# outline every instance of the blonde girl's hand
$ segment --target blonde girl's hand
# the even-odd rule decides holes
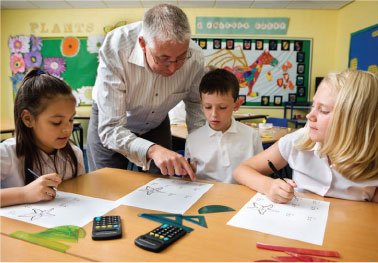
[[[268,198],[272,201],[276,203],[286,203],[290,201],[291,201],[294,196],[294,189],[296,186],[295,182],[289,179],[283,179],[285,180],[279,179],[273,179],[271,182],[268,192],[266,194]]]
[[[41,201],[46,201],[54,199],[56,195],[56,191],[54,190],[62,181],[61,177],[55,173],[46,174],[39,177],[35,180],[27,185],[23,187],[24,203],[33,203]]]

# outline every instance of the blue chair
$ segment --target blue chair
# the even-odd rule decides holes
[[[284,127],[288,127],[288,120],[286,118],[282,118],[268,117],[266,122],[268,123],[272,123],[275,126]]]

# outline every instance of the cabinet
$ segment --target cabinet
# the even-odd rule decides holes
[[[285,102],[284,105],[284,118],[288,119],[289,122],[294,123],[295,127],[296,128],[301,127],[305,125],[307,121],[306,119],[296,119],[294,115],[294,110],[302,110],[308,112],[311,110],[311,102],[307,103],[299,103]],[[290,111],[290,113],[288,116],[288,111]]]

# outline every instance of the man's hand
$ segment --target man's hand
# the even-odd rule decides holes
[[[181,155],[175,152],[165,148],[159,145],[155,144],[150,147],[147,152],[147,157],[155,162],[155,164],[160,170],[163,175],[171,175],[169,176],[178,175],[183,176],[188,175],[193,182],[196,178],[195,174],[190,165],[185,158]]]

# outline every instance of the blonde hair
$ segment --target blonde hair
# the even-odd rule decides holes
[[[333,112],[333,116],[327,131],[328,135],[320,149],[320,154],[328,156],[337,171],[343,175],[344,177],[353,181],[359,181],[378,178],[378,77],[368,72],[356,70],[347,70],[340,73],[333,73],[324,78],[321,84],[333,90],[336,95],[336,100]],[[309,150],[316,144],[310,139],[308,127],[303,138],[295,146],[301,150]]]

